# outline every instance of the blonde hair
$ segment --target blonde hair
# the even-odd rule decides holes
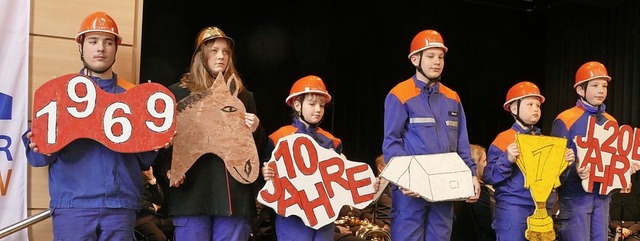
[[[187,88],[192,92],[196,92],[205,90],[211,87],[217,76],[211,76],[205,67],[207,55],[202,50],[207,49],[215,42],[210,40],[201,45],[201,47],[194,53],[191,65],[188,72],[183,75],[180,81],[181,82],[180,87]],[[228,66],[224,73],[225,81],[235,74],[237,81],[238,92],[242,92],[245,88],[243,83],[234,65],[233,57],[233,49],[230,49]],[[211,40],[219,39],[223,39],[225,38],[215,38]],[[229,45],[230,46],[229,40],[225,39]]]
[[[384,156],[385,155],[381,154],[375,158],[375,165],[386,165],[385,161],[384,160]]]
[[[482,180],[483,170],[484,172],[484,166],[486,166],[486,160],[487,156],[486,152],[486,148],[483,147],[479,145],[472,144],[470,145],[471,153],[471,157],[474,161],[476,163],[477,169],[477,176],[480,181]],[[484,159],[484,163],[482,165],[481,163]]]

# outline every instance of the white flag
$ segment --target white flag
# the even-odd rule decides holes
[[[27,163],[24,146],[21,140],[21,135],[27,130],[28,94],[28,78],[30,1],[0,1],[0,229],[25,219],[27,215]],[[1,241],[23,241],[28,240],[27,230],[24,229],[0,240]]]

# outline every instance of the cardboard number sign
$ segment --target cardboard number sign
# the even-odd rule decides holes
[[[60,150],[75,139],[86,138],[96,140],[112,150],[125,153],[134,153],[159,149],[169,142],[174,133],[175,127],[175,98],[169,90],[160,84],[150,83],[141,84],[123,93],[117,94],[108,93],[100,89],[89,77],[78,74],[70,74],[50,80],[36,90],[34,96],[32,131],[32,142],[36,144],[41,153],[52,153]]]
[[[372,202],[375,192],[373,185],[375,178],[371,169],[368,164],[350,161],[344,159],[334,151],[321,147],[317,142],[306,135],[300,134],[293,134],[280,139],[276,145],[271,158],[266,164],[275,170],[274,178],[268,181],[258,194],[257,200],[261,203],[274,209],[279,215],[286,216],[295,215],[300,217],[307,227],[318,229],[336,220],[342,206],[349,205],[361,210]]]
[[[590,166],[590,174],[588,178],[583,180],[582,184],[585,191],[605,195],[615,189],[622,188],[626,193],[631,187],[631,174],[635,173],[640,167],[640,129],[634,128],[628,125],[619,125],[614,121],[607,121],[602,125],[596,124],[596,118],[589,117],[587,130],[585,137],[577,136],[574,139],[577,151],[576,156],[580,167]],[[593,190],[595,182],[602,183],[600,190]]]

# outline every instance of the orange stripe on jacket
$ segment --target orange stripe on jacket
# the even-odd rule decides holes
[[[390,93],[394,95],[399,99],[402,104],[404,104],[410,99],[417,96],[421,93],[421,89],[416,86],[412,77],[409,79],[404,81],[395,86],[390,92]],[[460,99],[456,92],[451,89],[440,83],[439,91],[448,98],[455,100],[458,103],[460,103]]]
[[[340,139],[335,137],[330,133],[320,128],[318,128],[317,132],[323,135],[332,140],[333,140],[334,146],[335,147],[337,148],[341,144],[341,140]]]
[[[135,87],[136,85],[123,79],[118,77],[117,80],[117,85],[125,89],[126,90],[130,90],[130,89]]]
[[[420,88],[418,88],[414,83],[412,78],[409,79],[404,81],[395,86],[390,92],[392,94],[396,96],[402,104],[405,104],[405,102],[414,97],[419,95],[421,92]]]
[[[517,132],[513,129],[509,129],[504,131],[499,134],[498,135],[495,139],[492,144],[501,150],[504,151],[506,150],[508,145],[515,142]]]
[[[460,99],[457,93],[458,92],[456,92],[440,83],[440,88],[439,90],[442,94],[451,99],[456,100],[457,103],[460,103]]]
[[[295,127],[291,125],[287,125],[289,126],[284,126],[272,133],[269,137],[274,144],[277,144],[278,140],[279,140],[284,137],[295,133],[298,129]]]
[[[282,127],[270,135],[269,134],[269,138],[275,145],[282,138],[289,135],[294,134],[299,130],[294,125],[289,125],[287,126]],[[341,141],[340,139],[335,137],[330,133],[318,127],[317,132],[325,136],[333,141],[334,145],[334,147],[338,147],[340,145]]]

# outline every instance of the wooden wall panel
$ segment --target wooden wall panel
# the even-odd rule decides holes
[[[34,177],[43,177],[39,178],[31,179],[28,183],[28,207],[31,209],[48,209],[50,197],[49,198],[48,177],[48,167],[36,167],[28,166],[28,172],[29,176]]]
[[[29,227],[29,240],[35,241],[46,240],[53,240],[52,229],[52,220],[53,219],[49,218],[47,219],[42,221],[36,224]],[[46,210],[47,209],[32,209],[28,211],[28,215],[31,216],[38,214]]]
[[[132,45],[134,40],[135,16],[135,7],[137,1],[133,0],[88,1],[74,0],[32,0],[32,13],[31,34],[42,35],[74,39],[82,20],[90,13],[97,11],[102,11],[106,12],[115,20],[118,25],[119,32],[125,45]]]
[[[62,39],[43,36],[31,36],[30,39],[31,44],[30,49],[31,54],[30,59],[30,100],[32,100],[34,91],[47,81],[61,75],[73,73],[78,73],[82,67],[78,50],[78,45],[75,41],[68,39]],[[133,47],[120,45],[118,49],[114,66],[114,70],[120,77],[132,82],[136,79],[131,66],[133,55]],[[30,101],[29,110],[32,114],[32,101]]]
[[[141,42],[142,10],[143,0],[114,0],[106,1],[84,0],[31,0],[31,8],[30,49],[29,72],[29,113],[32,113],[32,106],[33,92],[46,81],[61,75],[78,72],[82,67],[75,37],[81,22],[89,13],[97,11],[105,11],[117,22],[120,34],[123,39],[123,44],[119,46],[114,71],[121,77],[133,83],[138,83]],[[49,209],[48,172],[48,167],[29,167],[28,172],[29,177],[28,186],[28,215],[34,215]],[[30,240],[53,240],[51,219],[47,219],[28,228]]]

